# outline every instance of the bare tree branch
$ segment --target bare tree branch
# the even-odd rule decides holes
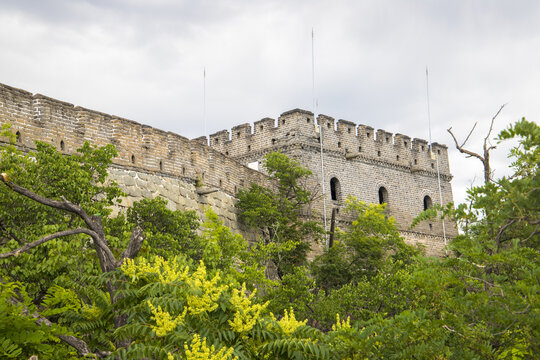
[[[489,131],[484,140],[484,148],[486,147],[485,143],[486,144],[492,131],[493,127],[494,121],[506,105],[506,103],[502,105],[501,106],[497,112],[492,118]]]
[[[483,145],[483,156],[479,154],[464,148],[464,146],[467,142],[471,135],[477,124],[476,122],[473,127],[467,136],[464,142],[460,146],[457,139],[453,133],[451,126],[447,131],[449,132],[453,139],[457,149],[462,153],[466,154],[470,157],[475,157],[479,159],[482,163],[484,168],[484,180],[486,184],[491,181],[490,156],[490,151],[496,147],[489,143],[489,138],[493,129],[493,125],[495,120],[505,106],[507,104],[503,104],[499,109],[496,114],[492,117],[489,130],[484,140]]]
[[[477,124],[477,122],[475,122],[474,126],[473,126],[468,135],[464,141],[461,145],[462,148],[466,143],[473,132]]]
[[[460,152],[468,155],[471,157],[475,157],[479,159],[483,162],[484,162],[484,158],[480,155],[478,154],[463,148],[462,147],[457,140],[455,136],[452,132],[452,128],[447,129],[447,130],[451,135],[455,143],[456,147]]]
[[[134,258],[138,253],[141,247],[144,240],[144,236],[143,231],[141,227],[137,226],[133,230],[131,234],[130,240],[126,249],[121,256],[121,263],[127,258]]]
[[[2,173],[0,180],[14,191],[39,203],[56,209],[63,210],[73,213],[80,217],[86,224],[92,233],[87,233],[93,238],[95,247],[99,258],[101,267],[103,271],[110,271],[119,266],[120,266],[120,263],[115,257],[107,243],[101,222],[100,216],[89,216],[84,209],[80,206],[68,201],[65,197],[61,197],[62,201],[53,200],[37,194],[30,190],[16,184],[9,180],[6,174]]]
[[[44,237],[31,243],[28,243],[21,247],[15,250],[5,253],[0,253],[0,259],[18,255],[23,252],[26,252],[31,249],[51,240],[61,237],[83,233],[88,235],[94,238],[98,235],[94,232],[85,228],[78,228],[76,229],[72,229],[51,234]]]

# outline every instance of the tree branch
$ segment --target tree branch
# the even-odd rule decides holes
[[[108,356],[111,352],[98,350],[97,352],[91,352],[91,351],[88,345],[85,341],[74,336],[68,335],[61,335],[57,334],[56,336],[67,344],[71,346],[76,349],[79,354],[84,357],[89,355],[94,357],[101,358]],[[36,324],[41,325],[52,326],[52,322],[37,313],[34,313],[30,315],[36,318]]]
[[[121,256],[121,263],[127,258],[133,259],[139,252],[141,247],[144,240],[144,236],[142,228],[140,226],[136,226],[133,230],[131,234],[130,240],[126,249]]]
[[[486,144],[492,131],[493,127],[494,121],[506,105],[506,104],[507,103],[503,104],[497,112],[492,118],[489,131],[487,135],[484,140],[484,149],[486,149]]]
[[[482,156],[478,154],[463,148],[459,143],[454,135],[451,130],[453,128],[450,128],[446,130],[449,132],[453,139],[455,143],[457,149],[462,153],[469,155],[469,156],[478,158],[480,161],[484,162],[484,158]]]
[[[473,132],[477,124],[477,122],[475,122],[474,126],[473,126],[468,135],[464,141],[461,145],[462,148],[466,143]]]
[[[0,253],[0,259],[18,255],[23,252],[26,252],[31,249],[44,243],[57,238],[72,235],[83,233],[88,235],[92,237],[93,239],[97,238],[97,234],[95,232],[85,228],[75,228],[77,229],[72,229],[51,234],[44,237],[31,243],[28,243],[21,247],[15,250],[5,253]]]
[[[39,203],[56,209],[63,210],[73,213],[80,217],[86,224],[88,227],[89,235],[92,236],[103,271],[109,271],[119,266],[120,262],[115,257],[106,241],[101,221],[99,216],[89,216],[82,207],[69,201],[65,197],[61,197],[62,201],[54,200],[45,197],[35,193],[10,181],[5,173],[1,173],[0,180],[14,191]]]
[[[74,213],[81,217],[90,228],[92,224],[91,218],[81,207],[77,205],[72,203],[63,197],[61,197],[62,201],[54,200],[45,197],[35,193],[32,191],[16,184],[9,180],[6,174],[3,173],[0,177],[0,181],[1,181],[14,191],[35,201],[41,204],[54,208]]]

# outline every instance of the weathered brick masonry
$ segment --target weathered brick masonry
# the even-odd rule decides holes
[[[129,196],[123,200],[123,206],[130,206],[132,202],[144,198],[160,196],[168,200],[170,209],[194,209],[202,216],[205,206],[211,206],[230,228],[243,234],[249,239],[253,239],[253,234],[247,231],[239,223],[234,205],[236,192],[242,184],[248,184],[252,181],[267,185],[269,180],[265,175],[247,167],[209,147],[176,134],[160,130],[125,119],[76,106],[38,94],[34,95],[29,92],[0,84],[0,124],[11,123],[13,131],[17,132],[20,146],[27,149],[35,148],[34,141],[38,140],[54,144],[61,152],[72,153],[86,141],[97,145],[114,144],[118,150],[119,156],[113,160],[113,165],[110,170],[111,178],[118,182],[122,188]]]
[[[317,116],[317,123],[322,126],[320,132],[314,125],[313,112],[297,109],[282,114],[277,120],[266,118],[254,123],[253,130],[250,124],[243,124],[232,128],[231,132],[224,130],[210,135],[210,146],[246,165],[252,163],[256,166],[261,163],[264,155],[272,151],[279,151],[293,157],[313,172],[311,187],[322,194],[321,179],[320,135],[322,130],[323,137],[325,182],[328,220],[333,207],[340,209],[346,196],[352,195],[363,201],[377,203],[382,198],[388,205],[388,213],[395,218],[401,233],[410,242],[420,242],[426,245],[428,254],[440,254],[444,244],[442,223],[438,221],[421,224],[412,231],[409,227],[414,217],[430,203],[439,203],[439,196],[437,172],[437,158],[438,156],[443,204],[453,201],[447,147],[436,143],[430,147],[427,141],[379,130],[375,133],[374,128],[339,119],[336,126],[333,118],[323,115]],[[457,232],[454,224],[446,223],[447,237],[455,236]],[[319,213],[323,213],[322,197],[314,205]]]
[[[278,150],[297,159],[314,173],[311,183],[312,188],[320,193],[320,172],[319,133],[315,131],[313,113],[298,109],[284,113],[276,120],[268,118],[255,122],[253,130],[249,124],[235,126],[230,133],[224,130],[210,136],[210,147],[205,137],[193,140],[119,117],[90,110],[44,96],[0,84],[0,124],[9,122],[18,136],[20,147],[32,149],[36,140],[52,143],[62,152],[72,153],[87,140],[96,145],[115,144],[119,153],[110,170],[111,177],[119,183],[128,196],[123,202],[124,207],[141,198],[161,196],[168,200],[171,209],[193,209],[202,214],[205,206],[212,206],[226,225],[252,239],[254,235],[239,224],[234,204],[237,190],[253,181],[268,186],[270,180],[263,174],[244,165],[254,162],[260,162],[265,154]],[[375,134],[373,128],[339,119],[336,130],[333,118],[321,114],[317,120],[322,126],[325,160],[325,181],[327,185],[328,215],[333,207],[341,207],[344,198],[350,194],[368,202],[379,202],[379,190],[384,186],[389,213],[395,217],[402,233],[408,241],[424,243],[429,254],[440,254],[443,244],[441,224],[437,222],[423,224],[413,231],[407,229],[412,220],[423,208],[424,197],[428,196],[435,203],[439,202],[436,165],[426,141],[379,130]],[[433,153],[439,155],[443,203],[452,201],[451,179],[446,146],[433,143]],[[456,235],[455,227],[447,223],[447,235]],[[333,179],[336,200],[331,200],[330,180]],[[322,199],[313,205],[322,215]]]

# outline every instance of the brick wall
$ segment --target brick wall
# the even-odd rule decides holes
[[[442,221],[425,222],[411,230],[410,225],[415,216],[424,209],[424,199],[427,195],[433,204],[440,203],[437,170],[437,157],[439,164],[442,199],[443,204],[453,201],[447,147],[436,143],[430,147],[427,141],[381,130],[374,131],[372,127],[343,120],[335,121],[331,116],[319,115],[316,120],[322,129],[324,156],[324,177],[327,220],[333,208],[343,208],[345,198],[350,194],[367,203],[379,203],[379,189],[384,188],[388,213],[395,218],[402,235],[410,242],[421,242],[426,246],[428,254],[439,254],[444,244]],[[321,133],[314,125],[312,112],[298,109],[283,113],[277,120],[266,118],[254,123],[253,128],[248,123],[232,128],[231,132],[224,130],[210,135],[210,146],[245,164],[262,161],[265,154],[278,150],[296,159],[304,166],[312,170],[313,174],[310,185],[313,191],[322,195],[320,140]],[[453,237],[458,233],[454,223],[445,223],[447,237]],[[337,200],[331,200],[331,181],[334,177],[336,182]],[[312,205],[314,209],[323,214],[322,197]]]
[[[268,177],[243,165],[261,161],[264,155],[272,151],[280,151],[296,159],[314,173],[308,184],[314,193],[322,194],[321,183],[319,141],[320,132],[316,130],[312,112],[296,109],[283,113],[277,120],[266,118],[254,123],[235,126],[231,131],[224,130],[211,135],[209,141],[204,137],[193,140],[116,116],[102,113],[8,86],[0,83],[0,124],[9,122],[19,135],[21,148],[32,149],[36,140],[52,143],[61,151],[71,154],[87,140],[96,145],[115,144],[120,155],[113,161],[110,174],[129,195],[122,204],[129,206],[132,202],[145,197],[161,196],[167,199],[172,209],[195,209],[201,214],[205,206],[212,206],[228,226],[250,238],[255,237],[238,223],[234,206],[236,191],[252,181],[269,187]],[[441,222],[424,223],[413,231],[408,228],[412,220],[423,208],[423,199],[427,194],[435,204],[439,202],[435,156],[439,158],[443,203],[452,202],[451,177],[446,146],[434,143],[432,152],[427,141],[392,133],[344,120],[336,121],[329,116],[319,115],[316,122],[322,127],[324,151],[327,210],[328,219],[332,208],[341,207],[346,196],[353,195],[366,202],[379,202],[379,187],[386,188],[389,214],[395,217],[401,232],[408,241],[425,243],[429,254],[439,254],[443,244]],[[333,177],[339,181],[339,197],[337,201],[331,200],[330,182]],[[322,197],[312,206],[322,218]],[[457,233],[454,224],[447,224],[447,232],[451,237]],[[195,184],[202,181],[204,192]],[[339,220],[346,221],[341,214]]]
[[[115,116],[79,107],[38,94],[34,95],[29,92],[0,84],[0,124],[11,123],[13,131],[18,133],[20,147],[29,150],[35,148],[34,141],[37,140],[53,144],[63,153],[72,153],[86,141],[96,145],[115,144],[119,154],[114,160],[110,172],[111,178],[117,181],[128,196],[122,203],[127,207],[134,201],[147,197],[161,196],[168,200],[171,209],[194,209],[202,215],[206,206],[212,206],[229,227],[244,234],[249,240],[255,237],[237,222],[234,196],[240,187],[253,181],[268,186],[268,178],[263,174],[247,167],[198,141],[188,139],[179,135],[157,129]],[[197,179],[203,186],[196,187]]]

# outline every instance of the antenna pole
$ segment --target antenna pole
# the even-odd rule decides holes
[[[206,139],[207,135],[206,118],[206,69],[204,66],[203,71],[203,134],[205,137]]]
[[[321,172],[321,180],[323,203],[323,217],[324,221],[325,243],[326,249],[330,248],[329,247],[327,228],[327,221],[326,198],[325,181],[324,162],[323,139],[323,128],[319,123],[317,126],[317,117],[316,113],[317,111],[315,91],[315,73],[314,50],[314,31],[312,27],[312,94],[313,119],[316,130],[318,126],[320,143],[320,150]]]
[[[426,90],[427,100],[428,122],[429,133],[430,155],[432,159],[434,154],[433,152],[431,133],[430,107],[429,94],[428,68],[426,66]],[[435,155],[436,159],[437,171],[437,176],[439,195],[439,199],[441,207],[443,206],[443,202],[441,185],[440,174],[439,157],[437,152]],[[444,243],[446,255],[448,255],[447,245],[447,241],[444,217],[442,220],[442,224]]]

